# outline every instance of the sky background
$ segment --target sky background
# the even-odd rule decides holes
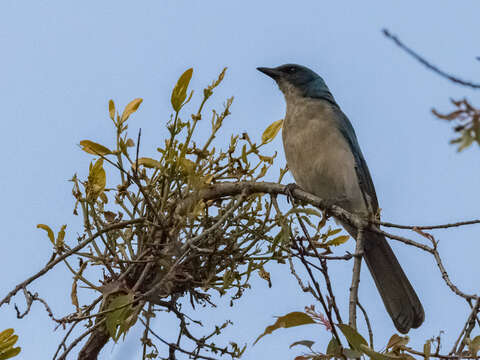
[[[215,1],[173,0],[151,1],[0,1],[0,86],[2,171],[0,193],[3,205],[0,209],[0,297],[45,265],[52,251],[44,232],[35,228],[38,223],[49,224],[56,232],[62,224],[68,224],[67,240],[73,242],[81,227],[72,210],[71,184],[67,181],[75,172],[85,177],[91,157],[78,148],[79,140],[88,139],[112,146],[113,128],[108,116],[108,100],[112,98],[120,109],[137,96],[145,99],[139,110],[129,121],[132,136],[142,127],[142,155],[151,157],[166,134],[164,125],[170,116],[170,92],[180,74],[189,67],[195,68],[191,88],[197,90],[192,102],[197,105],[201,91],[226,65],[230,69],[207,109],[218,108],[228,96],[236,96],[231,114],[216,142],[226,147],[232,133],[248,132],[256,140],[270,123],[283,117],[285,109],[284,99],[273,81],[255,70],[256,66],[273,66],[293,62],[309,66],[323,76],[338,102],[353,123],[375,184],[384,220],[404,224],[439,224],[478,217],[480,161],[477,145],[459,154],[448,142],[452,137],[451,126],[434,118],[430,111],[433,106],[443,113],[451,109],[449,98],[466,98],[479,105],[478,93],[453,84],[426,70],[381,34],[384,27],[443,68],[469,80],[479,79],[478,19],[479,1],[322,1]],[[287,349],[290,343],[304,339],[315,340],[323,351],[330,335],[318,326],[279,330],[252,347],[252,342],[276,316],[301,310],[315,301],[301,292],[287,268],[272,266],[266,269],[272,273],[273,288],[269,289],[263,280],[254,280],[252,289],[230,309],[227,298],[220,299],[217,310],[202,309],[193,316],[205,320],[206,331],[228,318],[235,323],[217,340],[249,344],[243,359],[293,359],[302,349]],[[393,243],[394,250],[424,304],[426,315],[424,326],[409,333],[417,345],[444,330],[444,350],[448,353],[469,312],[467,306],[446,287],[432,257],[420,251]],[[50,359],[63,335],[38,303],[25,320],[16,320],[13,302],[24,305],[23,296],[17,296],[9,306],[0,307],[0,330],[12,326],[20,336],[21,359]],[[435,232],[447,270],[455,283],[466,292],[478,292],[479,226]],[[71,273],[60,267],[28,288],[47,300],[58,318],[74,310],[70,302]],[[374,327],[376,348],[382,348],[394,329],[368,272],[363,271],[359,298],[369,311]],[[138,359],[140,327],[132,329],[124,342],[105,346],[101,359]],[[343,262],[329,266],[339,302],[346,305],[352,264]],[[176,323],[160,316],[152,327],[170,341]],[[278,152],[279,165],[285,164],[280,136],[268,146],[269,153]],[[338,249],[339,254],[355,248],[352,240]],[[277,169],[270,174],[270,181],[278,177]],[[362,334],[367,335],[360,319]]]

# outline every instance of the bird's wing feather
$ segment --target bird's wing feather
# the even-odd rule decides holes
[[[368,195],[372,209],[375,213],[378,209],[378,202],[374,186],[368,167],[361,151],[354,129],[346,115],[338,108],[338,128],[347,141],[355,160],[356,166],[356,172],[360,183],[360,187],[363,193]]]

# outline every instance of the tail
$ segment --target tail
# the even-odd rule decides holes
[[[387,310],[397,330],[401,333],[407,333],[412,328],[417,328],[423,323],[425,315],[422,305],[417,295],[401,267],[391,248],[383,235],[371,232],[365,232],[364,239],[364,258]],[[356,235],[354,230],[350,226],[346,226],[347,229],[352,231],[348,231],[352,236]]]

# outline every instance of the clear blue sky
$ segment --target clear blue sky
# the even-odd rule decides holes
[[[178,76],[188,67],[195,67],[192,88],[199,90],[213,79],[225,65],[230,67],[225,81],[211,103],[219,106],[227,96],[235,95],[234,107],[217,144],[227,143],[231,133],[246,131],[256,140],[267,125],[284,116],[284,100],[273,82],[255,70],[256,66],[273,66],[289,62],[307,65],[322,75],[353,124],[373,177],[385,220],[404,224],[433,224],[478,217],[479,150],[476,145],[459,155],[448,142],[452,135],[449,125],[433,118],[429,109],[450,110],[449,98],[467,97],[478,105],[478,93],[454,85],[428,71],[397,48],[380,33],[385,26],[437,64],[468,79],[479,79],[478,19],[480,4],[476,1],[319,1],[142,1],[0,1],[0,84],[2,176],[0,190],[1,206],[0,296],[44,265],[52,251],[44,233],[34,227],[41,222],[56,228],[65,223],[70,224],[66,234],[71,242],[82,228],[73,216],[70,178],[75,171],[85,176],[90,158],[75,145],[85,138],[112,145],[112,128],[107,116],[107,102],[112,97],[121,107],[137,96],[145,101],[130,123],[132,134],[142,127],[144,155],[150,155],[165,135],[163,124],[170,118],[169,93]],[[229,317],[235,324],[222,339],[251,344],[275,316],[302,309],[314,300],[301,293],[286,269],[272,268],[273,289],[260,280],[232,309],[223,298],[218,309],[198,313],[210,325]],[[392,244],[426,308],[426,323],[410,336],[424,340],[446,329],[444,350],[449,348],[467,316],[468,307],[448,291],[431,257],[413,249]],[[435,233],[452,280],[468,292],[478,291],[479,226]],[[64,330],[53,331],[54,325],[37,303],[28,319],[15,320],[13,306],[0,308],[0,328],[14,327],[21,337],[22,359],[50,359]],[[287,349],[290,343],[307,338],[326,344],[329,336],[320,328],[281,330],[248,349],[243,358],[290,360],[299,352]],[[60,268],[30,287],[47,299],[58,317],[74,310],[69,300],[71,274]],[[362,276],[360,299],[370,312],[377,333],[376,344],[381,345],[394,330],[367,271]],[[133,329],[124,343],[106,346],[101,359],[135,359],[140,331]],[[337,296],[346,303],[351,264],[331,265],[332,276],[338,281]],[[168,338],[175,323],[157,321],[154,327]],[[270,152],[279,151],[280,163],[284,162],[280,137],[270,144]],[[353,241],[338,250],[353,250]],[[23,304],[21,295],[14,301]]]

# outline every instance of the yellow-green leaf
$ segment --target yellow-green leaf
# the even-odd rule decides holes
[[[4,342],[5,340],[14,334],[14,330],[13,328],[10,328],[6,329],[1,332],[0,333],[0,343]]]
[[[359,351],[363,351],[360,346],[364,345],[368,347],[368,345],[365,339],[354,329],[353,328],[346,324],[339,324],[337,325],[347,339],[350,344],[354,349]]]
[[[144,157],[138,159],[138,163],[139,167],[141,165],[147,168],[160,168],[161,166],[160,162],[159,162],[156,160],[150,158]],[[135,163],[134,162],[133,167],[135,167]]]
[[[113,152],[106,147],[102,145],[89,140],[83,140],[79,142],[82,147],[82,151],[83,150],[88,153],[95,155],[107,155],[112,153]]]
[[[283,125],[283,119],[276,121],[269,125],[265,130],[262,135],[262,143],[265,144],[273,140],[276,136],[282,127]]]
[[[20,353],[21,349],[20,347],[15,347],[17,348],[12,348],[4,352],[0,352],[0,360],[4,360],[9,359],[14,357]]]
[[[37,227],[38,228],[45,230],[47,233],[49,238],[53,245],[55,245],[55,239],[54,234],[52,230],[48,225],[42,224],[38,224]],[[12,331],[13,333],[13,328]],[[1,337],[1,333],[0,335]],[[3,335],[3,332],[2,333]]]
[[[185,174],[189,176],[193,175],[195,173],[196,163],[186,158],[182,158],[181,160],[180,158],[180,165],[183,172]]]
[[[429,360],[431,353],[431,340],[427,340],[423,347],[424,353],[424,358],[425,360]]]
[[[367,355],[373,360],[398,360],[402,359],[402,357],[389,354],[385,354],[376,352],[365,344],[360,344],[360,348],[359,350]]]
[[[477,354],[480,349],[480,336],[476,336],[473,340],[470,341],[469,347],[470,351],[473,356],[477,356]]]
[[[171,99],[171,103],[174,110],[178,112],[186,99],[188,86],[192,76],[193,72],[193,68],[189,68],[181,75],[176,84],[172,92]]]
[[[14,335],[14,329],[10,328],[0,332],[0,360],[8,359],[14,357],[20,353],[20,347],[13,348],[18,339],[18,335]]]
[[[112,310],[118,308],[117,310],[111,311],[106,314],[106,324],[107,330],[110,335],[115,342],[118,340],[122,333],[121,329],[124,328],[124,324],[127,319],[133,312],[132,305],[126,305],[132,302],[134,297],[132,293],[125,294],[111,294],[112,299],[109,299],[109,304],[107,310]]]
[[[143,100],[142,98],[137,98],[128,103],[123,112],[121,117],[121,121],[122,123],[126,121],[132,113],[134,113],[139,107]]]
[[[301,312],[293,312],[284,316],[278,317],[276,322],[272,325],[268,326],[265,330],[263,334],[262,334],[255,340],[254,344],[258,342],[264,335],[271,334],[275,330],[282,328],[287,328],[309,324],[314,324],[315,322],[308,314]]]
[[[393,334],[389,340],[386,347],[387,350],[391,348],[394,352],[395,351],[403,346],[405,346],[409,341],[409,337],[407,336],[404,337],[397,334]]]
[[[62,249],[64,244],[65,231],[67,226],[65,223],[61,228],[57,235],[57,239],[55,244],[58,249]]]
[[[327,237],[332,236],[340,232],[341,232],[342,229],[340,228],[336,229],[333,230],[329,229],[326,235]]]
[[[113,100],[109,100],[109,115],[112,121],[113,120],[114,122],[115,116],[115,106]]]
[[[106,174],[103,168],[103,159],[101,158],[96,161],[94,165],[90,164],[88,179],[86,190],[87,195],[87,199],[93,201],[97,199],[104,190],[106,185]]]
[[[349,236],[347,235],[342,235],[330,240],[323,245],[328,246],[338,246],[346,242],[349,238]]]
[[[2,342],[0,344],[0,354],[3,350],[4,351],[13,347],[18,340],[18,335],[13,335],[9,337]]]
[[[474,140],[469,130],[464,130],[462,134],[461,141],[461,142],[458,148],[457,149],[458,152],[460,152],[471,145]]]

